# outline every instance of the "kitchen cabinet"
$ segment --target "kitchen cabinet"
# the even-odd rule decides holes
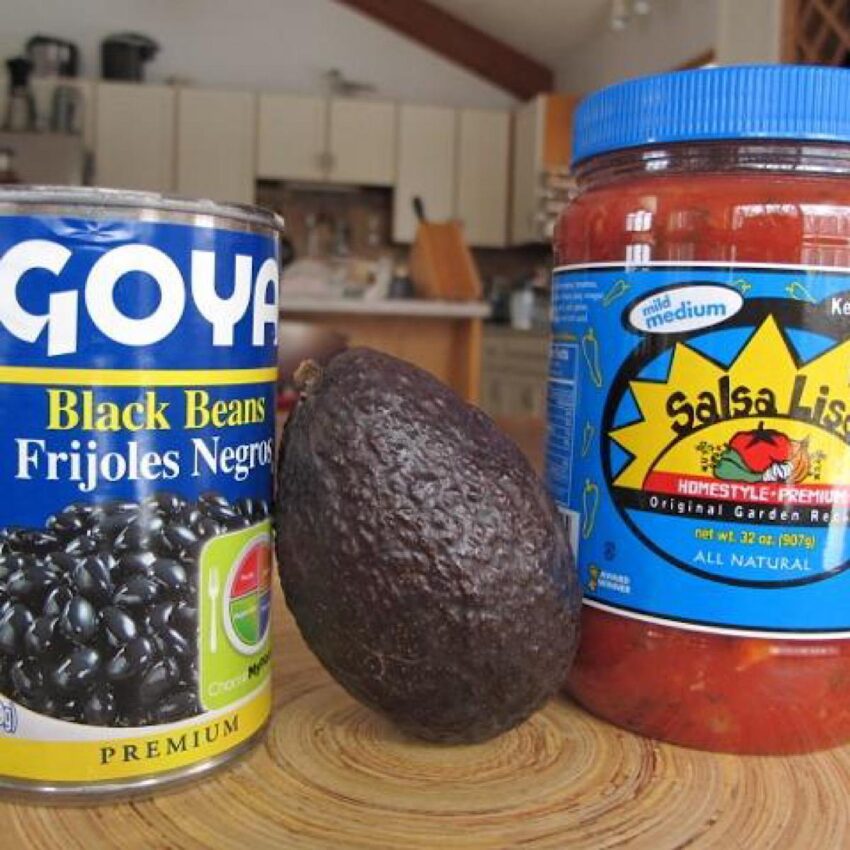
[[[95,161],[95,182],[99,185],[162,192],[174,191],[174,174],[176,91],[173,87],[133,83],[98,83],[96,93]]]
[[[366,185],[392,185],[395,171],[395,106],[390,103],[360,100],[328,99],[294,95],[262,94],[259,101],[258,177],[275,179],[318,181]]]
[[[547,210],[547,198],[551,193],[546,185],[552,174],[563,178],[569,171],[571,156],[572,116],[579,97],[567,94],[540,95],[515,110],[512,167],[511,243],[518,244],[550,241],[544,222],[552,217],[551,211]]]
[[[327,112],[327,102],[325,98],[284,94],[260,94],[259,101],[257,168],[258,176],[263,178],[317,181],[324,179],[326,168],[325,155]]]
[[[327,179],[337,183],[378,186],[391,186],[394,182],[396,159],[396,107],[393,103],[350,99],[335,99],[330,102],[327,159]]]
[[[427,106],[401,105],[398,114],[398,164],[395,186],[393,226],[393,239],[397,242],[412,242],[416,235],[417,221],[412,208],[413,197],[422,197],[427,215],[436,221],[451,219],[454,213],[457,114],[455,109]]]
[[[506,111],[471,109],[463,109],[458,114],[458,128],[456,198],[455,214],[463,223],[467,241],[470,245],[484,247],[504,247],[507,241],[510,129],[510,113]]]
[[[256,98],[253,93],[186,88],[178,93],[177,120],[176,192],[192,197],[204,197],[219,201],[253,203],[255,191]]]
[[[549,338],[546,332],[518,331],[506,326],[491,325],[485,327],[482,354],[480,403],[483,410],[493,417],[505,416],[512,417],[516,416],[540,418],[545,417],[549,350]]]

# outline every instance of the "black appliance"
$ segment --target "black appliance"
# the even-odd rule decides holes
[[[37,77],[77,77],[79,70],[79,54],[77,46],[71,42],[51,36],[39,34],[30,38],[26,44],[26,55],[32,64],[33,75]]]
[[[121,33],[107,37],[101,44],[102,77],[106,80],[143,81],[145,63],[151,60],[159,50],[159,44],[147,36],[136,33]]]
[[[36,130],[36,111],[34,98],[29,85],[29,80],[32,69],[32,63],[26,57],[18,56],[7,59],[6,64],[9,76],[9,87],[4,119],[2,130],[21,132]]]

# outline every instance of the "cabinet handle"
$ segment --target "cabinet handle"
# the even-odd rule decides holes
[[[335,157],[330,152],[326,151],[318,154],[318,162],[320,171],[327,176],[333,171],[335,164]]]

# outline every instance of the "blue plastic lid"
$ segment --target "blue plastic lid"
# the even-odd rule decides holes
[[[776,139],[850,142],[850,70],[830,67],[779,65],[750,65],[711,68],[667,73],[618,83],[589,96],[579,105],[574,122],[573,163],[614,150],[664,143],[729,139]]]

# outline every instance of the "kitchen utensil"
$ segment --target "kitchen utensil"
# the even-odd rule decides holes
[[[478,268],[465,240],[461,223],[457,221],[432,222],[427,219],[421,198],[415,197],[412,203],[419,223],[410,259],[410,274],[420,297],[450,300],[479,300],[482,296],[482,285]]]
[[[11,57],[6,61],[9,77],[9,89],[3,126],[3,130],[16,131],[30,131],[36,129],[36,110],[34,98],[29,85],[29,80],[32,67],[30,60],[23,56]]]
[[[79,67],[79,52],[77,46],[72,42],[51,36],[39,34],[28,39],[25,47],[27,57],[32,63],[34,77],[77,77]]]
[[[510,316],[511,326],[517,330],[531,330],[533,326],[535,301],[535,297],[534,292],[530,285],[523,285],[512,293],[510,299]]]
[[[58,133],[80,134],[82,130],[82,123],[83,101],[80,91],[71,85],[57,85],[53,92],[51,105],[50,122],[50,131]]]
[[[144,81],[144,64],[153,59],[160,49],[159,44],[148,36],[136,33],[120,33],[105,38],[101,45],[102,77],[107,80]]]
[[[391,299],[405,299],[415,297],[415,288],[413,282],[406,271],[399,271],[392,280],[389,287],[388,297]]]

